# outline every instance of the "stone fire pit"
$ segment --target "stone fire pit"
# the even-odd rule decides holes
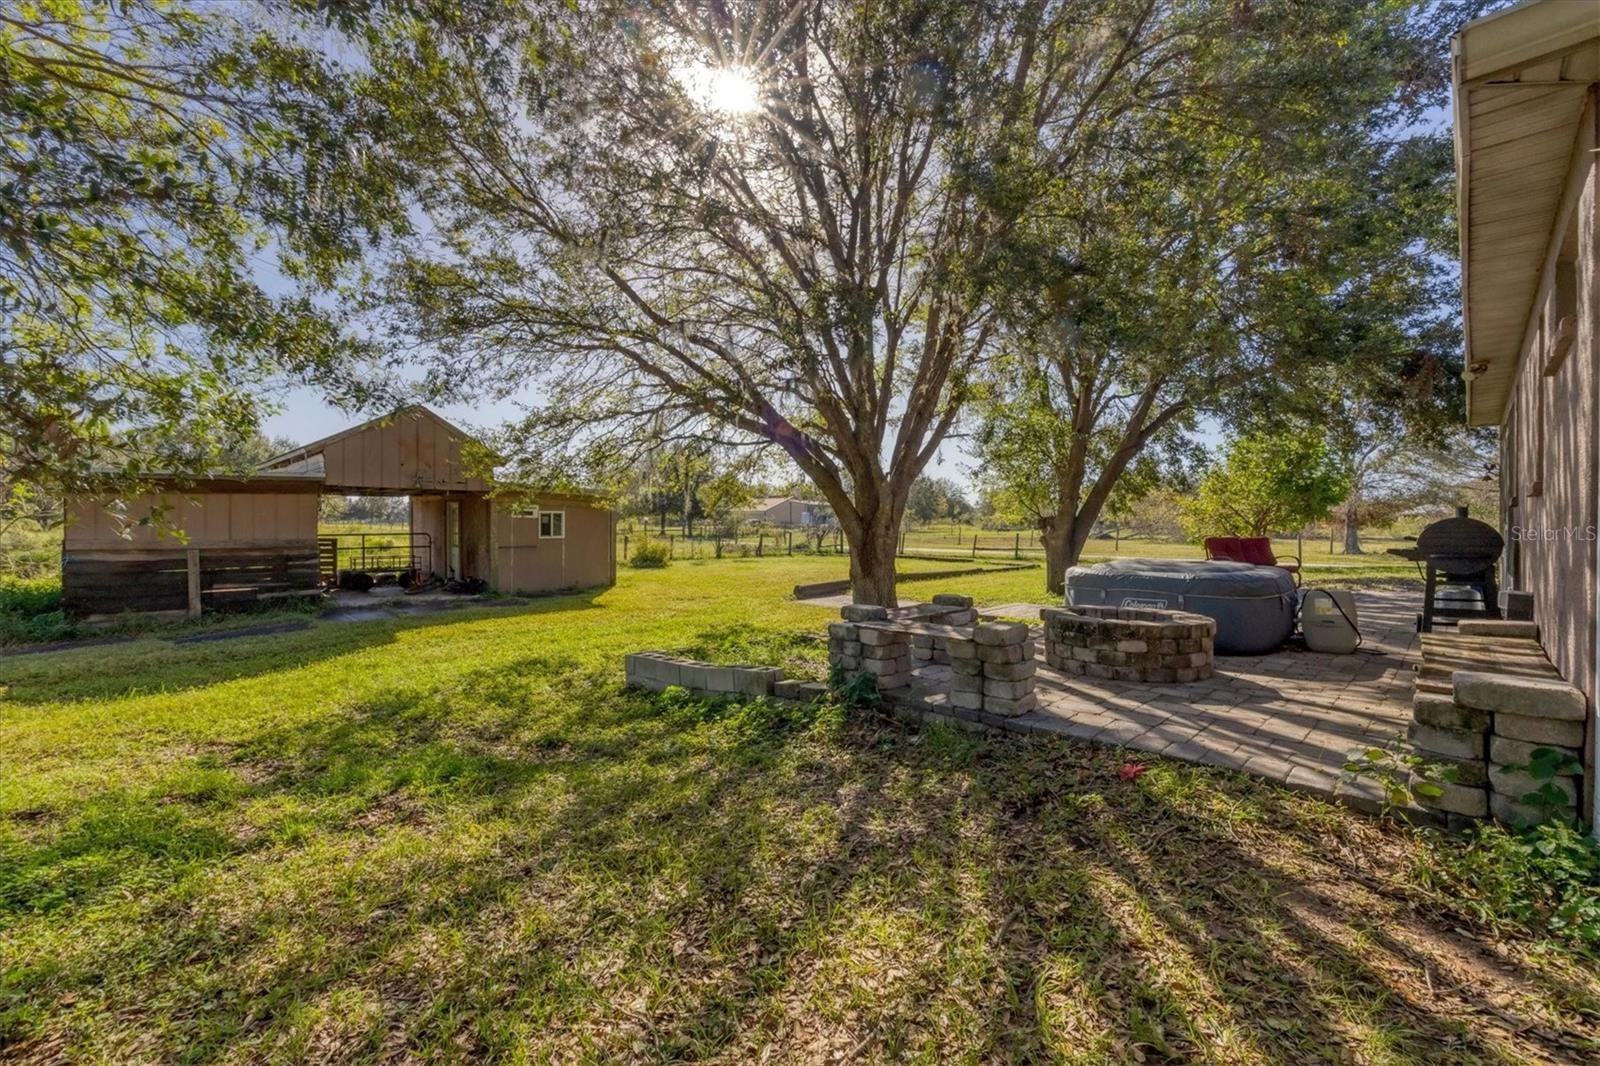
[[[1182,611],[1088,605],[1077,607],[1043,609],[1045,657],[1049,666],[1066,673],[1112,680],[1157,683],[1187,683],[1212,677],[1216,623],[1207,616]]]

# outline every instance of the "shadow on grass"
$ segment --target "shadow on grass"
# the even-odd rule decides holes
[[[357,707],[194,757],[142,792],[101,793],[65,824],[13,834],[0,862],[0,929],[22,958],[0,984],[0,1041],[24,1060],[65,1044],[108,1053],[136,1043],[152,1056],[364,1057],[385,1054],[673,1060],[714,1055],[749,1061],[774,1044],[781,1057],[973,1060],[1258,1058],[1294,1062],[1383,1057],[1418,1060],[1571,1054],[1571,1035],[1530,1028],[1514,1037],[1478,1013],[1445,1011],[1402,977],[1420,958],[1373,933],[1384,917],[1335,898],[1308,919],[1305,894],[1341,872],[1335,815],[1237,777],[1159,762],[1137,780],[1121,780],[1118,754],[1045,739],[980,739],[938,728],[918,734],[866,715],[764,704],[713,703],[620,691],[610,672],[536,655],[467,677],[447,690],[399,686]],[[749,636],[736,627],[701,634],[705,647],[742,647]]]
[[[533,599],[510,605],[489,605],[410,613],[401,612],[369,621],[320,622],[312,627],[219,640],[174,644],[169,635],[41,654],[0,656],[0,684],[4,689],[4,702],[25,705],[62,701],[135,696],[151,692],[174,692],[262,675],[393,643],[399,633],[497,618],[536,617],[549,614],[604,609],[598,601],[606,588],[596,588],[576,593]]]

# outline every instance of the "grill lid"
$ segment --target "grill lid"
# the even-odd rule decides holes
[[[1467,507],[1458,507],[1456,517],[1430,524],[1421,531],[1416,542],[1418,552],[1436,560],[1444,558],[1490,562],[1499,556],[1504,546],[1504,540],[1493,527],[1483,522],[1467,517]]]

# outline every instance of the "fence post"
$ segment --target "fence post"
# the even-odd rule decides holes
[[[786,532],[786,554],[792,556],[792,530]]]
[[[627,534],[624,534],[623,539],[623,558],[625,559],[629,558],[629,538]]]
[[[186,553],[187,579],[187,612],[189,617],[198,617],[201,613],[201,578],[199,560],[200,553],[198,548],[187,548]]]
[[[978,536],[975,530],[974,535],[971,545],[971,557],[975,560],[978,548]]]
[[[1014,560],[1020,560],[1020,532],[1015,535],[1014,552]]]
[[[668,536],[669,546],[669,560],[675,558],[675,544],[673,535],[669,534]]]
[[[763,529],[758,535],[758,543],[756,553],[758,558],[763,556],[764,552],[764,540],[765,534]]]
[[[900,540],[900,554],[904,556],[906,549],[907,531],[903,529]]]

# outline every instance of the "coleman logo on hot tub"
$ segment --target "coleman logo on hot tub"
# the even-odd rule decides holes
[[[1163,598],[1124,597],[1119,606],[1130,608],[1160,609],[1168,606],[1168,600]]]

